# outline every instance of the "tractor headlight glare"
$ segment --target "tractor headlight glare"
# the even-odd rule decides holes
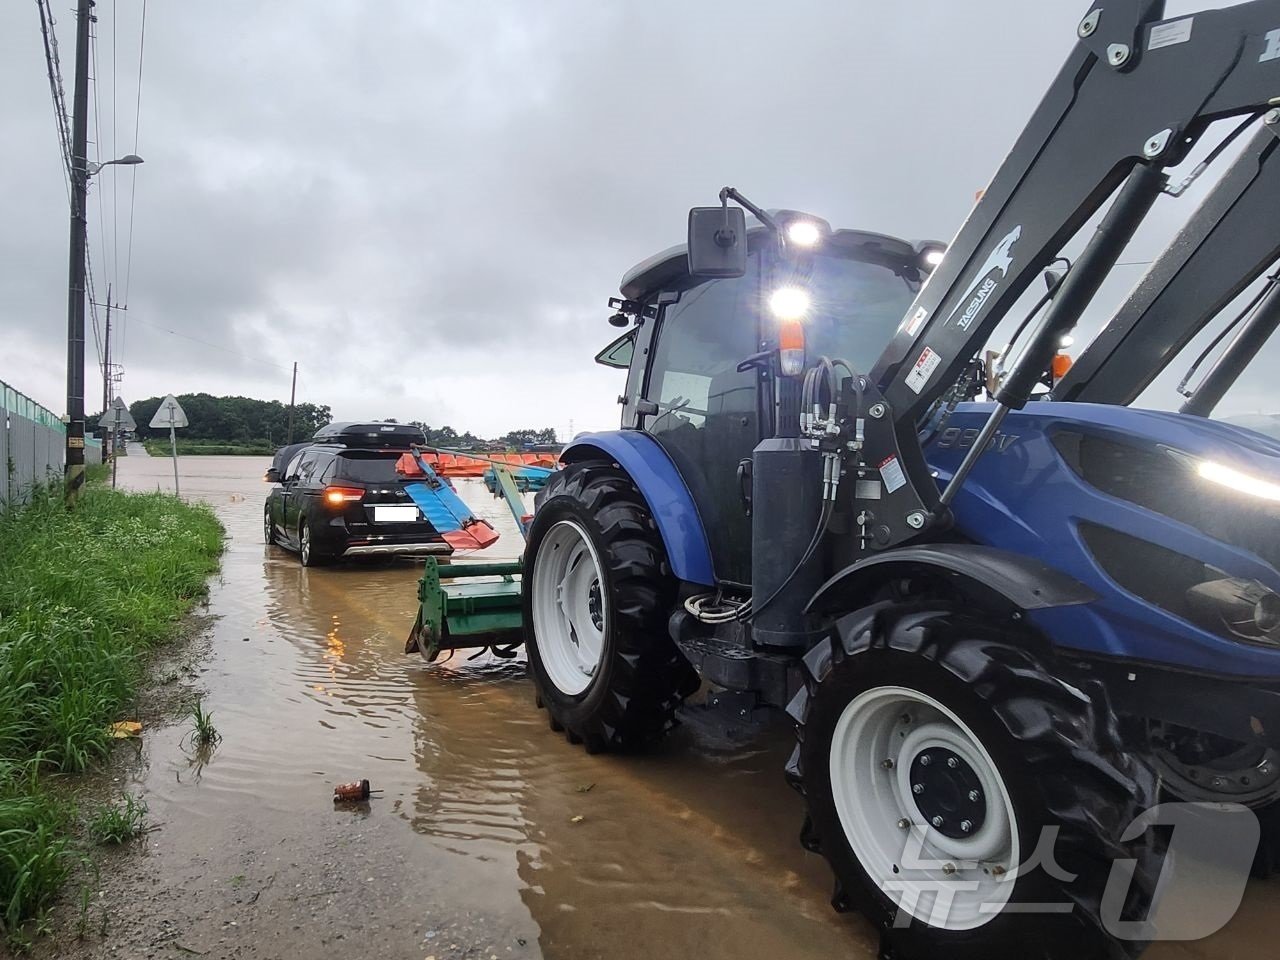
[[[1229,488],[1239,493],[1274,501],[1280,501],[1280,484],[1261,479],[1239,471],[1218,462],[1205,460],[1198,463],[1196,473],[1202,478]]]
[[[785,286],[775,290],[769,297],[769,308],[771,312],[777,319],[785,321],[794,321],[804,319],[810,309],[810,297],[807,291],[799,287],[793,286]]]
[[[798,219],[789,223],[786,228],[787,241],[795,246],[808,248],[816,246],[822,238],[822,233],[818,226],[813,221],[805,219]]]

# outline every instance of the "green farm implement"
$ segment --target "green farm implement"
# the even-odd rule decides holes
[[[434,557],[428,557],[418,590],[419,610],[405,646],[405,653],[418,652],[427,662],[435,662],[443,652],[459,649],[489,650],[500,658],[514,657],[516,648],[522,643],[521,560],[486,563],[440,562]],[[506,501],[522,538],[526,535],[530,517],[526,515],[520,490],[539,488],[551,471],[541,467],[513,468],[493,460],[483,480],[493,495]],[[430,482],[435,476],[430,467],[418,459]]]

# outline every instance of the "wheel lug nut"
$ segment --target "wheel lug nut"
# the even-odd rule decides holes
[[[924,792],[924,785],[920,783],[917,783],[912,785],[912,790],[914,794],[919,795]]]
[[[1225,787],[1226,783],[1225,779],[1221,777],[1215,777],[1212,781],[1212,786],[1216,788],[1220,788]]]
[[[900,721],[905,724],[908,724],[912,722],[912,719],[910,715],[905,713],[900,717]]]
[[[968,798],[970,802],[977,803],[980,799],[980,793],[976,790],[971,790],[968,794]]]
[[[972,824],[970,820],[966,819],[960,822],[959,826],[961,831],[965,833],[969,833],[972,829]]]
[[[932,760],[931,755],[925,754],[920,756],[919,760],[920,766],[927,766],[931,764]]]
[[[945,822],[941,816],[934,816],[930,821],[933,827],[937,828],[941,828]]]
[[[952,769],[958,768],[958,760],[954,757],[952,757],[947,759],[947,766]]]
[[[894,760],[890,758],[882,759],[881,766],[883,769],[890,770],[894,768],[895,764]]]
[[[906,818],[900,818],[897,822],[897,826],[901,829],[907,829],[911,826],[911,821]]]
[[[954,864],[948,862],[943,865],[942,870],[943,874],[949,876],[955,874],[957,868]]]

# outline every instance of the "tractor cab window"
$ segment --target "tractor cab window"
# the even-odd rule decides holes
[[[662,444],[689,488],[708,535],[716,574],[722,579],[748,583],[750,576],[750,524],[739,492],[738,463],[749,458],[759,438],[758,371],[738,371],[738,363],[760,350],[758,256],[752,256],[744,277],[693,282],[678,291],[678,300],[663,307],[652,350],[644,398],[658,409],[644,417],[643,428]]]
[[[621,369],[629,368],[633,356],[639,328],[633,328],[609,344],[596,355],[595,361],[601,365]]]
[[[848,361],[856,371],[867,372],[883,352],[921,287],[921,283],[914,271],[900,272],[884,264],[836,256],[823,255],[812,258],[796,273],[790,264],[780,263],[775,266],[776,284],[794,283],[809,290],[812,311],[805,321],[806,349],[809,359],[821,356]]]

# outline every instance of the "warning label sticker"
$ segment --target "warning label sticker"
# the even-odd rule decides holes
[[[905,379],[906,386],[914,392],[919,394],[941,362],[943,358],[930,348],[926,346],[912,369]]]
[[[905,325],[905,330],[908,335],[914,336],[922,326],[928,315],[928,311],[923,307],[919,307],[909,319]]]
[[[902,467],[898,459],[894,456],[890,456],[879,465],[882,480],[888,493],[892,493],[906,484],[906,478]]]
[[[1187,17],[1183,19],[1154,25],[1151,29],[1148,40],[1148,50],[1154,50],[1186,42],[1191,38],[1194,17]]]

